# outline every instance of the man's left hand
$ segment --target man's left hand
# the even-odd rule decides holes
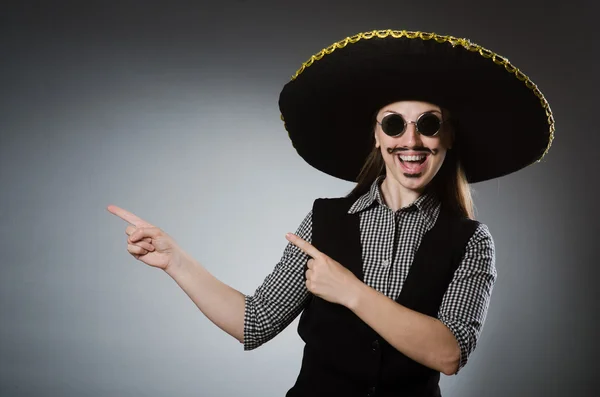
[[[291,233],[287,233],[285,238],[313,259],[308,259],[306,275],[306,286],[308,290],[315,295],[330,302],[340,304],[349,308],[357,297],[362,282],[349,270],[336,261],[321,252],[308,242],[297,236]]]

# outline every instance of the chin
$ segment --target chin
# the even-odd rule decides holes
[[[426,173],[421,173],[419,174],[402,174],[399,179],[400,184],[407,189],[420,192],[424,190],[431,180]]]

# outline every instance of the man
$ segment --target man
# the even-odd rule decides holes
[[[252,297],[244,295],[215,279],[162,231],[118,207],[110,206],[108,210],[128,221],[128,251],[137,258],[170,274],[210,320],[251,349],[271,339],[302,312],[298,332],[306,343],[301,371],[288,396],[439,396],[439,373],[456,374],[474,349],[484,321],[496,273],[493,241],[486,226],[473,220],[473,209],[468,184],[509,174],[544,157],[551,143],[555,126],[549,106],[536,86],[507,60],[464,39],[419,32],[379,31],[363,33],[333,44],[309,59],[282,90],[279,107],[294,147],[309,164],[333,176],[359,183],[345,198],[317,200],[295,235],[287,234],[289,244],[282,259]],[[498,141],[515,144],[500,149]]]

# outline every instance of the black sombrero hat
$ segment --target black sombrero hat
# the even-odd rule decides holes
[[[470,182],[480,182],[512,173],[542,159],[549,149],[554,135],[554,120],[548,103],[541,92],[531,80],[505,58],[465,39],[431,33],[387,30],[356,34],[324,49],[304,63],[282,90],[279,101],[282,118],[294,146],[301,157],[314,167],[330,175],[349,181],[355,181],[372,146],[374,116],[377,110],[390,103],[402,100],[418,100],[430,102],[449,110],[457,125],[456,140],[452,150],[456,150]]]

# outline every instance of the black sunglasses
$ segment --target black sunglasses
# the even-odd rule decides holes
[[[429,137],[437,135],[440,130],[444,121],[433,112],[425,112],[418,117],[416,121],[407,121],[401,114],[395,113],[391,113],[383,117],[381,122],[377,121],[377,122],[382,128],[383,132],[392,137],[396,137],[404,133],[408,123],[415,124],[416,130],[419,134]]]

